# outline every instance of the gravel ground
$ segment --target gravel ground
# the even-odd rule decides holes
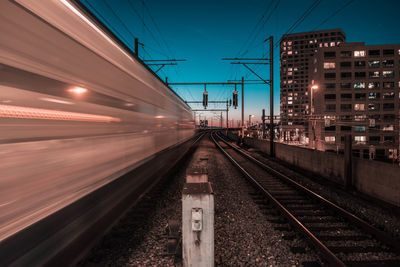
[[[318,257],[313,250],[309,249],[302,239],[292,232],[276,230],[275,227],[287,225],[269,223],[268,218],[277,218],[275,214],[268,214],[256,204],[249,193],[255,194],[252,187],[248,184],[232,165],[215,147],[213,143],[206,138],[200,143],[200,149],[208,155],[208,167],[209,179],[212,183],[215,196],[215,262],[217,266],[298,266],[304,261],[319,261]],[[173,219],[181,221],[181,192],[185,176],[185,168],[181,169],[164,189],[156,189],[157,193],[150,193],[133,209],[114,227],[90,253],[88,257],[77,265],[82,266],[176,266],[172,256],[164,256],[167,239],[165,235],[168,219]],[[291,252],[291,247],[306,247],[306,253],[295,253]],[[285,240],[284,236],[293,236],[293,240]],[[161,193],[162,197],[153,196]]]
[[[294,266],[299,265],[304,261],[316,261],[317,257],[314,252],[307,248],[307,253],[303,254],[293,254],[290,249],[293,246],[308,247],[301,238],[297,237],[292,241],[284,240],[282,237],[288,233],[273,229],[276,225],[269,222],[266,216],[257,204],[255,204],[248,192],[254,193],[252,188],[243,178],[241,174],[237,172],[233,165],[219,152],[211,142],[207,142],[204,147],[209,151],[209,164],[208,168],[209,174],[209,179],[213,184],[215,195],[215,257],[216,265],[223,266]]]
[[[326,186],[320,184],[309,178],[294,171],[289,168],[267,158],[265,156],[254,150],[250,149],[252,155],[256,158],[278,169],[290,177],[295,180],[343,208],[351,212],[378,228],[390,234],[394,237],[400,240],[400,217],[388,210],[355,196],[339,190],[333,190]]]

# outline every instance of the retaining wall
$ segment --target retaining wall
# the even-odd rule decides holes
[[[400,207],[400,166],[388,163],[368,160],[357,158],[352,158],[353,174],[353,185],[356,190],[362,193],[384,201]],[[275,143],[275,157],[289,164],[318,175],[337,183],[344,185],[344,156],[329,152],[325,152],[279,143]],[[256,148],[265,153],[269,154],[269,142],[265,140],[260,140],[246,137],[244,143],[249,146]],[[237,135],[230,132],[228,136],[232,139],[237,140]]]

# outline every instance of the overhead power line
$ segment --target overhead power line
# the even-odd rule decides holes
[[[240,57],[247,53],[253,43],[259,34],[262,29],[262,28],[270,18],[275,10],[276,10],[280,2],[280,0],[278,0],[273,8],[271,9],[272,3],[273,5],[274,0],[272,0],[270,4],[264,12],[250,34],[246,41],[242,47],[239,51],[236,57]],[[249,42],[247,49],[242,53],[239,53],[247,46],[245,45]],[[260,25],[259,30],[255,33],[259,25]],[[254,37],[251,39],[252,35]],[[268,16],[267,12],[269,12]]]
[[[285,33],[284,35],[291,33],[309,16],[312,12],[322,1],[323,0],[315,0],[307,10],[293,23]],[[277,47],[279,45],[280,41],[280,39],[278,39],[274,46],[275,47]]]
[[[147,30],[150,34],[153,39],[159,47],[162,51],[163,49],[161,45],[157,39],[154,35],[153,33],[149,28],[145,22],[143,18],[139,13],[131,2],[132,1],[128,1],[128,3],[130,7],[135,13],[142,23],[143,25]]]
[[[349,5],[353,2],[354,2],[354,0],[350,0],[348,1],[341,7],[334,12],[329,16],[325,18],[322,22],[312,29],[313,31],[317,29],[324,24],[329,20],[335,16]]]

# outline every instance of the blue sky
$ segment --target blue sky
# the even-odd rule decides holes
[[[269,44],[262,41],[272,35],[276,42],[289,28],[315,1],[307,0],[197,0],[81,0],[94,14],[101,15],[100,19],[116,33],[128,46],[133,48],[135,36],[145,45],[139,56],[145,59],[164,59],[168,58],[187,59],[176,66],[166,66],[158,73],[163,80],[167,75],[170,82],[223,82],[229,79],[239,79],[244,75],[248,80],[257,78],[241,65],[232,65],[220,58],[240,56],[247,57],[269,57]],[[358,42],[363,41],[367,44],[400,44],[400,29],[398,19],[400,8],[400,0],[322,0],[318,5],[293,32],[300,32],[336,28],[340,28],[345,32],[348,42]],[[250,114],[256,115],[255,120],[260,120],[261,111],[264,107],[269,114],[269,85],[245,85],[245,119]],[[189,86],[173,86],[174,90],[185,100],[202,100],[203,87]],[[279,47],[275,47],[274,55],[275,62],[274,73],[274,113],[279,115]],[[207,88],[210,100],[224,100],[231,96],[233,87],[212,86]],[[259,74],[269,80],[269,66],[260,65],[255,67]],[[237,110],[231,109],[229,117],[240,120],[240,105]],[[210,112],[201,112],[209,119],[216,116]],[[264,13],[264,17],[252,36],[250,35]],[[264,20],[278,2],[277,7],[268,20]],[[348,5],[331,18],[328,17],[348,3]],[[202,106],[192,106],[197,109]],[[224,106],[215,106],[216,109]]]

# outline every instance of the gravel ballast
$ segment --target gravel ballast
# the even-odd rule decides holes
[[[319,261],[318,257],[314,251],[309,248],[302,238],[291,231],[283,231],[274,229],[279,225],[269,222],[267,218],[276,218],[277,214],[269,215],[253,200],[254,191],[235,168],[219,151],[207,137],[202,140],[196,153],[201,151],[202,157],[207,156],[209,180],[212,184],[215,196],[215,266],[298,266],[304,261]],[[174,260],[174,256],[165,256],[165,250],[167,242],[166,229],[169,219],[181,220],[181,192],[185,178],[185,165],[163,190],[157,189],[157,193],[150,193],[119,222],[102,240],[79,265],[84,266],[175,266],[181,263]],[[307,253],[295,253],[291,251],[291,247],[304,247]],[[141,204],[145,212],[138,215]],[[288,235],[294,236],[291,240],[284,239]],[[155,197],[151,194],[161,194]]]

